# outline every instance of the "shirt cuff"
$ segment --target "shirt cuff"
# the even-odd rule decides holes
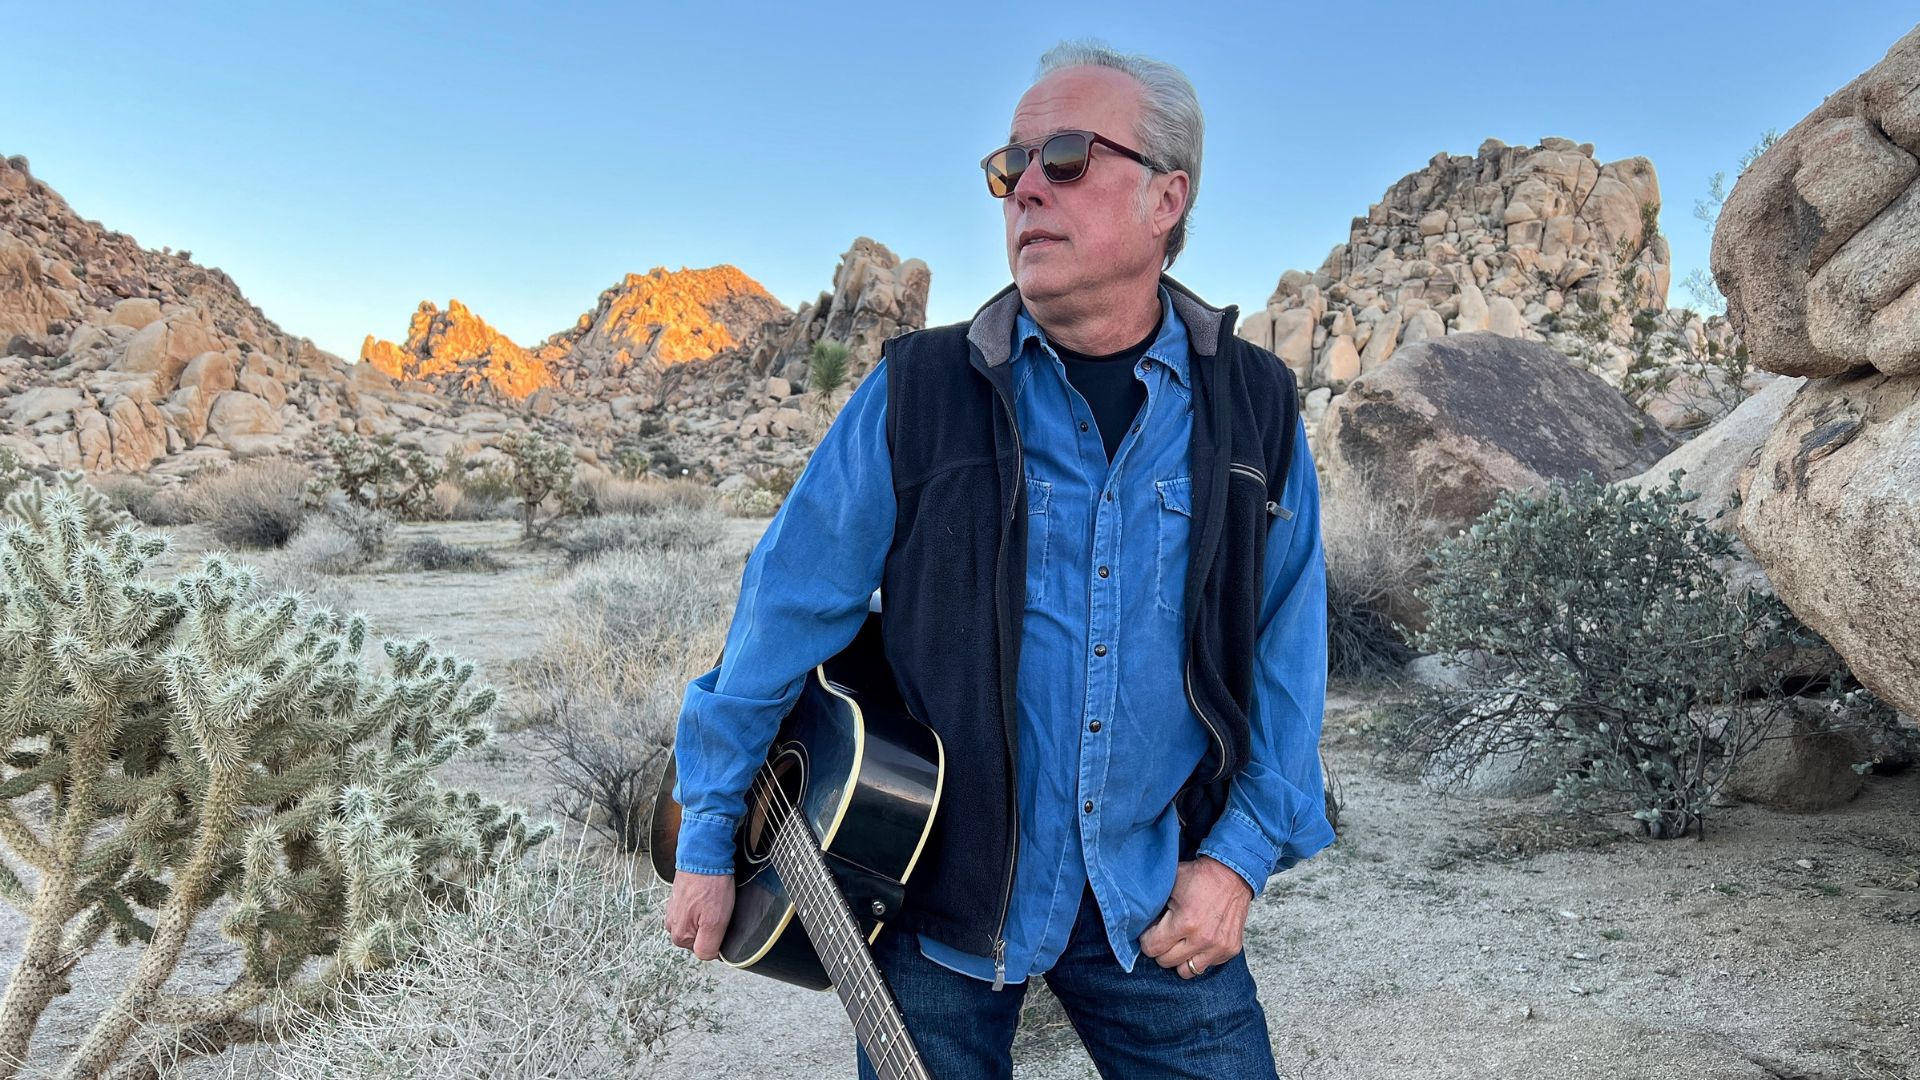
[[[1220,816],[1197,853],[1214,858],[1236,872],[1249,886],[1255,897],[1260,896],[1277,860],[1277,850],[1251,818],[1230,805]]]
[[[677,872],[722,875],[733,873],[736,822],[727,818],[683,811],[676,849],[675,868]]]

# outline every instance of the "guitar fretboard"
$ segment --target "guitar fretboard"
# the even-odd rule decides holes
[[[866,945],[864,934],[833,879],[809,827],[797,812],[790,809],[781,817],[771,854],[787,893],[855,1029],[856,1034],[882,1080],[933,1080],[905,1027],[897,1005]]]

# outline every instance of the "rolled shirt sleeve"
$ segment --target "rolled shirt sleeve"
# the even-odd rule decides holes
[[[745,796],[780,726],[814,667],[850,644],[864,622],[892,540],[896,511],[886,430],[887,361],[884,355],[856,389],[822,439],[746,562],[739,596],[719,662],[688,684],[678,718],[675,751],[678,774],[672,797],[683,807],[675,863],[678,871],[713,874],[733,873],[734,836],[745,808]]]
[[[1317,853],[1336,839],[1324,807],[1324,784],[1319,751],[1327,676],[1327,606],[1325,556],[1321,537],[1318,480],[1301,418],[1295,434],[1295,452],[1280,502],[1293,516],[1276,515],[1269,526],[1250,720],[1250,759],[1229,786],[1228,806],[1198,850],[1230,867],[1260,896],[1269,877]]]

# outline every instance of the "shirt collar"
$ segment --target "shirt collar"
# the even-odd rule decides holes
[[[1145,352],[1145,356],[1159,361],[1171,370],[1181,384],[1190,388],[1189,375],[1189,344],[1187,327],[1176,312],[1167,286],[1163,283],[1157,287],[1162,309],[1159,333]],[[1030,341],[1037,341],[1044,352],[1057,358],[1057,354],[1038,323],[1031,317],[1022,302],[1016,316],[1014,331],[1015,355],[1024,354]]]

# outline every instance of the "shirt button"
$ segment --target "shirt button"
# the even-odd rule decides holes
[[[1106,501],[1113,501],[1113,492],[1109,489],[1105,494]]]
[[[1142,369],[1148,371],[1152,369],[1153,364],[1152,360],[1149,359],[1142,362]]]
[[[1092,800],[1089,800],[1084,803],[1083,810],[1084,812],[1089,814],[1093,812],[1094,804]]]
[[[1094,646],[1093,651],[1096,656],[1104,656],[1107,652],[1107,646],[1103,643],[1098,643]]]
[[[1095,719],[1089,722],[1089,731],[1096,732],[1101,729],[1101,720]]]
[[[1089,427],[1088,423],[1082,420],[1079,424],[1079,430],[1083,432],[1087,431]]]
[[[1105,565],[1101,565],[1097,571],[1098,576],[1104,579],[1109,576],[1109,568]]]
[[[1131,430],[1136,433],[1140,430],[1140,424],[1134,424]]]

